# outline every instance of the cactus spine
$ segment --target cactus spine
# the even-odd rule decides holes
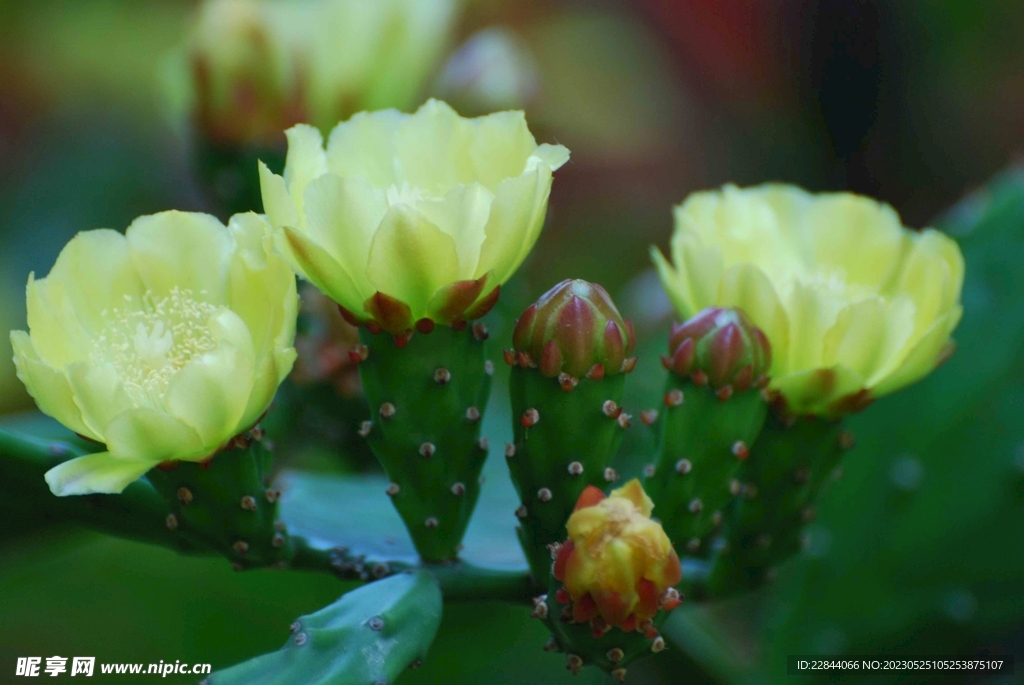
[[[443,561],[455,558],[479,495],[479,477],[488,452],[486,440],[481,440],[480,427],[489,394],[493,367],[485,355],[486,328],[482,323],[433,326],[432,322],[413,333],[394,335],[360,329],[361,345],[352,353],[359,361],[360,376],[372,414],[361,430],[391,480],[387,493],[404,521],[419,554],[425,561]]]
[[[514,350],[505,352],[505,361],[513,366],[510,381],[514,443],[505,447],[505,453],[512,478],[521,499],[518,534],[537,584],[548,585],[551,562],[549,547],[564,538],[565,524],[579,496],[589,484],[603,488],[618,478],[610,465],[631,418],[621,409],[626,374],[634,368],[635,335],[630,323],[624,320],[602,287],[579,280],[560,282],[526,310],[517,323],[513,338]]]
[[[662,358],[663,365],[669,370],[661,416],[661,433],[658,460],[645,469],[645,487],[654,502],[665,530],[675,547],[692,555],[706,555],[711,536],[724,520],[729,503],[740,491],[738,474],[764,424],[768,406],[762,391],[768,380],[766,375],[771,363],[771,348],[764,334],[738,309],[708,308],[681,325],[673,325],[669,343],[669,355]]]
[[[280,493],[271,487],[271,453],[261,440],[262,430],[256,428],[235,438],[230,445],[210,459],[200,463],[180,461],[164,463],[148,472],[147,479],[171,506],[163,525],[197,546],[208,546],[227,556],[236,570],[287,564],[294,554],[293,541],[278,516],[278,501]]]
[[[802,527],[814,518],[814,505],[820,493],[833,476],[842,454],[854,444],[840,421],[814,417],[796,418],[773,411],[753,449],[756,457],[747,461],[739,477],[744,481],[744,491],[731,521],[727,542],[714,562],[708,586],[713,593],[723,595],[755,588],[770,578],[773,567],[799,552],[802,546]]]

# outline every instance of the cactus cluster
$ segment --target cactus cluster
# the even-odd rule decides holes
[[[513,349],[504,351],[504,360],[512,366],[510,384],[514,442],[505,446],[505,458],[522,503],[515,512],[519,520],[518,534],[537,584],[546,587],[551,570],[549,546],[563,540],[566,521],[583,491],[590,486],[605,487],[619,479],[611,464],[631,418],[622,409],[625,375],[635,367],[635,336],[631,324],[623,319],[603,287],[580,280],[567,280],[556,285],[526,310],[517,322],[513,335]]]
[[[481,323],[468,324],[464,322],[451,326],[420,325],[416,331],[396,336],[361,328],[359,345],[352,353],[359,366],[360,376],[372,413],[360,430],[391,480],[386,492],[403,519],[419,554],[427,561],[447,561],[456,557],[480,492],[480,473],[488,453],[488,441],[479,434],[489,394],[494,366],[486,356],[487,327]]]

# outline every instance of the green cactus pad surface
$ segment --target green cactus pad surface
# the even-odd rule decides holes
[[[479,477],[488,452],[486,441],[481,441],[480,428],[490,390],[492,367],[485,355],[486,329],[478,324],[461,330],[439,325],[429,334],[415,333],[409,339],[360,330],[360,338],[368,354],[359,364],[361,381],[371,408],[371,419],[363,428],[370,445],[391,480],[388,493],[406,525],[420,555],[429,562],[455,559],[479,495]]]
[[[205,545],[225,555],[237,570],[287,564],[293,553],[293,543],[278,513],[279,492],[271,486],[271,454],[264,444],[257,440],[248,445],[222,451],[205,463],[177,462],[152,469],[147,475],[148,480],[169,505],[169,512],[163,521],[164,527],[196,545]]]
[[[514,442],[506,451],[506,458],[513,481],[521,498],[521,506],[516,513],[520,521],[519,536],[535,579],[543,587],[549,580],[551,561],[548,545],[565,539],[565,524],[583,490],[590,484],[603,490],[617,478],[610,465],[622,439],[627,419],[621,408],[626,375],[619,374],[598,380],[582,378],[572,390],[564,391],[557,379],[544,377],[536,369],[514,367],[510,379]]]
[[[736,392],[724,400],[707,385],[697,386],[689,379],[670,374],[666,384],[665,404],[659,418],[661,437],[657,461],[645,467],[644,488],[655,504],[654,515],[658,518],[679,554],[706,556],[711,536],[729,514],[729,506],[740,491],[738,476],[764,423],[767,412],[767,403],[757,388]]]
[[[743,493],[730,523],[727,543],[715,561],[708,584],[713,594],[722,595],[757,587],[769,577],[772,568],[801,551],[801,530],[814,516],[814,506],[823,488],[831,479],[847,444],[841,421],[808,418],[793,420],[773,416],[767,422],[740,474],[743,485]]]
[[[210,685],[390,685],[408,668],[417,666],[423,659],[438,630],[442,613],[442,595],[430,573],[417,571],[397,575],[368,585],[346,594],[336,602],[310,615],[302,616],[291,625],[291,635],[280,651],[263,655],[214,674],[206,682]]]

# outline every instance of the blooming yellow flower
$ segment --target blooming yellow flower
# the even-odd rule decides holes
[[[209,215],[171,211],[136,219],[124,235],[104,228],[80,233],[64,247],[48,277],[37,280],[31,274],[27,286],[28,331],[11,332],[18,375],[43,411],[83,436],[106,445],[106,451],[63,462],[45,475],[54,495],[119,492],[159,462],[167,460],[203,461],[259,420],[295,360],[293,343],[298,302],[293,274],[279,256],[265,252],[266,220],[255,214],[235,215],[227,227]]]
[[[359,114],[334,128],[325,151],[319,131],[302,124],[287,131],[289,149],[283,178],[260,164],[263,205],[274,230],[276,246],[299,274],[311,281],[347,311],[352,321],[369,322],[393,333],[403,333],[422,318],[445,324],[482,315],[497,296],[497,290],[526,258],[543,225],[553,172],[569,159],[564,146],[537,145],[521,112],[504,112],[473,119],[462,118],[443,102],[431,100],[410,116],[391,110]]]
[[[960,318],[964,263],[956,242],[931,228],[916,232],[905,228],[891,206],[849,193],[812,194],[793,186],[771,184],[745,189],[729,185],[720,190],[695,193],[675,210],[676,227],[671,246],[673,266],[654,247],[651,252],[666,290],[684,319],[709,306],[740,307],[768,335],[773,351],[771,388],[780,394],[789,412],[835,415],[864,408],[871,400],[914,382],[929,373],[949,353],[949,338]]]
[[[278,0],[208,0],[201,5],[185,45],[168,61],[168,86],[178,109],[189,109],[206,135],[217,140],[244,143],[276,144],[282,130],[302,120],[326,128],[360,110],[388,107],[408,108],[418,101],[425,82],[443,57],[456,17],[457,0],[305,0],[297,3]]]
[[[678,595],[667,596],[666,591],[681,581],[680,561],[661,525],[651,519],[653,504],[636,478],[607,496],[591,485],[583,492],[567,524],[568,540],[559,547],[552,575],[564,584],[568,597],[557,597],[560,602],[573,601],[573,620],[582,623],[600,617],[607,625],[628,630],[643,627],[643,623],[656,615],[663,604],[667,610],[678,604]]]

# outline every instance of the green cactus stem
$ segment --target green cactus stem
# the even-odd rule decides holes
[[[235,570],[272,566],[285,567],[294,553],[293,543],[278,513],[279,493],[271,485],[271,453],[261,439],[261,430],[257,428],[236,438],[232,444],[205,462],[169,462],[152,469],[146,477],[170,507],[163,521],[164,527],[196,545],[205,545],[227,556]]]
[[[479,495],[481,470],[488,454],[487,440],[480,437],[480,428],[490,389],[493,367],[485,353],[486,327],[481,323],[446,326],[420,325],[416,332],[398,336],[360,329],[361,345],[352,353],[359,361],[360,376],[372,414],[361,431],[389,477],[387,492],[402,518],[422,559],[429,562],[449,561],[457,557],[462,540]]]
[[[167,503],[145,478],[132,482],[121,494],[94,494],[71,497],[54,497],[43,479],[46,471],[63,462],[89,452],[71,441],[80,442],[68,431],[69,441],[50,440],[18,432],[0,429],[0,476],[5,484],[0,503],[4,509],[28,520],[51,523],[73,522],[119,537],[168,547],[182,553],[205,553],[210,551],[202,541],[185,539],[175,530],[167,530],[166,521],[169,511]],[[102,445],[96,445],[95,450],[102,450]]]
[[[743,491],[730,522],[726,543],[714,560],[707,585],[709,591],[717,597],[757,588],[772,577],[774,567],[801,551],[803,526],[814,518],[814,506],[825,485],[833,479],[842,454],[853,446],[852,436],[844,430],[842,421],[808,417],[796,418],[772,412],[739,476],[743,483]]]
[[[414,668],[422,662],[438,630],[442,613],[442,595],[431,575],[423,570],[396,575],[349,592],[336,602],[310,615],[301,617],[292,624],[289,639],[279,651],[266,654],[211,675],[203,685],[387,685],[393,683],[407,668]]]
[[[766,373],[771,363],[771,348],[764,334],[739,310],[708,308],[681,325],[673,325],[669,343],[669,356],[662,357],[663,365],[670,371],[660,414],[661,432],[658,459],[644,468],[644,488],[655,503],[657,515],[675,548],[695,556],[707,556],[712,535],[723,523],[733,498],[742,490],[737,477],[743,463],[747,459],[767,416],[768,405],[762,390],[768,382]]]
[[[506,461],[522,503],[515,513],[520,520],[518,535],[537,584],[546,587],[550,576],[550,546],[565,538],[565,522],[583,490],[590,484],[602,489],[619,478],[610,465],[631,419],[622,409],[626,373],[634,368],[635,335],[630,322],[624,321],[602,286],[576,280],[561,282],[525,311],[517,323],[513,338],[514,349],[505,353],[505,361],[513,366],[510,381],[514,442],[505,447]]]

